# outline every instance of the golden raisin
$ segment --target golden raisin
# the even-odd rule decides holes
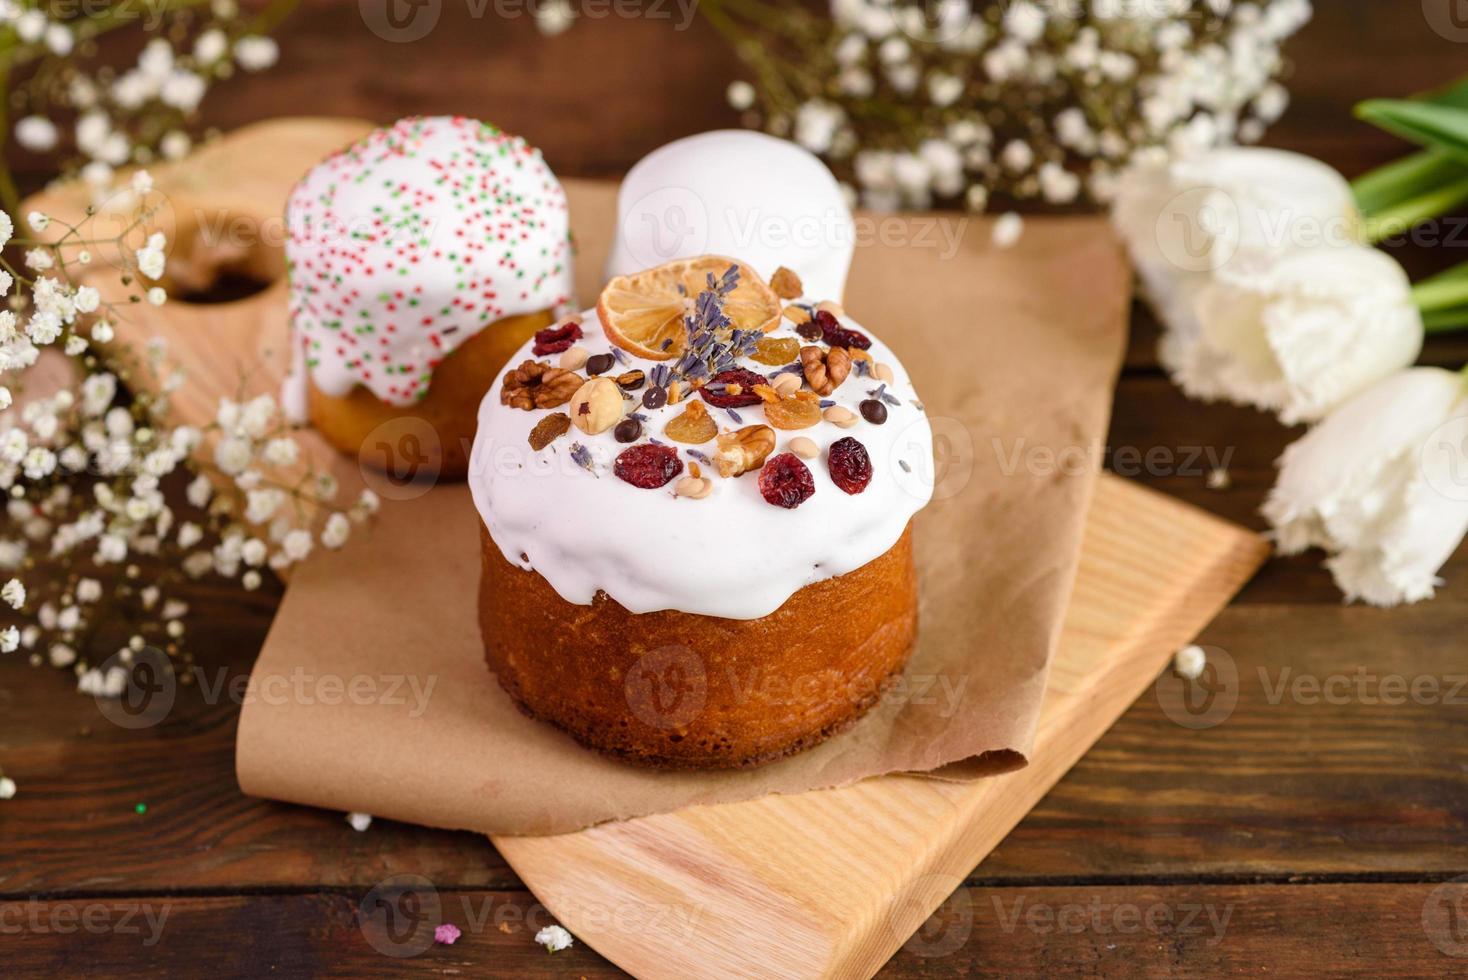
[[[798,430],[818,424],[821,420],[820,398],[813,392],[806,390],[798,391],[785,398],[768,385],[760,385],[755,389],[764,401],[765,416],[771,426],[784,430]]]
[[[718,432],[717,425],[709,415],[705,404],[699,400],[689,400],[683,413],[672,419],[665,426],[664,433],[669,439],[688,444],[702,444],[714,438]]]
[[[766,337],[758,340],[752,359],[760,363],[773,366],[781,366],[795,361],[800,355],[800,342],[793,338],[780,338]]]

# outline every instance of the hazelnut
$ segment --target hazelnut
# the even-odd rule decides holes
[[[715,455],[715,462],[722,477],[731,478],[761,467],[768,456],[775,448],[776,438],[774,430],[766,425],[750,425],[733,432],[721,434],[717,438],[718,449]]]
[[[597,434],[613,427],[622,418],[624,407],[621,391],[612,380],[600,377],[590,379],[581,385],[571,397],[567,411],[576,427],[589,434]]]

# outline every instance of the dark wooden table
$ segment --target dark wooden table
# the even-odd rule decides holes
[[[1438,599],[1390,611],[1344,606],[1315,555],[1271,563],[1200,639],[1230,654],[1241,677],[1238,708],[1218,727],[1193,732],[1170,722],[1153,696],[1144,697],[972,875],[923,932],[889,963],[887,975],[1462,975],[1468,972],[1468,885],[1451,883],[1468,871],[1468,670],[1462,631],[1468,606],[1468,558],[1451,561]],[[583,945],[550,957],[530,937],[549,917],[483,837],[380,822],[359,835],[336,814],[242,798],[232,776],[237,705],[188,693],[160,726],[133,732],[108,723],[65,675],[29,668],[15,655],[0,659],[0,763],[21,789],[0,811],[0,973],[20,975],[393,975],[410,970],[481,976],[614,976],[620,972]],[[563,174],[610,175],[673,136],[735,122],[721,95],[738,66],[701,22],[678,33],[666,21],[612,18],[582,23],[560,38],[538,40],[529,22],[446,2],[438,29],[417,44],[388,45],[363,28],[355,3],[309,0],[286,37],[281,68],[222,89],[208,109],[220,127],[284,113],[354,114],[381,120],[416,111],[465,111],[531,136]],[[1295,106],[1270,139],[1321,156],[1351,174],[1393,155],[1397,145],[1349,118],[1354,99],[1424,89],[1468,68],[1468,47],[1433,33],[1415,3],[1321,0],[1316,20],[1293,45]],[[1160,449],[1174,462],[1129,476],[1253,528],[1280,449],[1297,434],[1254,412],[1186,401],[1155,366],[1155,327],[1139,312],[1117,399],[1110,448]],[[465,937],[407,962],[374,951],[357,927],[356,905],[378,880],[405,872],[429,877]],[[193,640],[206,669],[246,675],[272,618],[279,586],[249,596],[202,585],[190,596],[198,615]],[[1429,345],[1424,361],[1456,367],[1468,359],[1468,344],[1446,340]],[[1226,459],[1232,485],[1209,490],[1196,450]],[[1403,254],[1417,272],[1465,259],[1446,250]],[[1396,676],[1436,691],[1392,704]]]

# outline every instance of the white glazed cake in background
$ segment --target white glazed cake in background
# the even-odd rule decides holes
[[[298,421],[306,417],[306,379],[326,396],[342,397],[361,385],[385,405],[413,405],[426,393],[435,365],[498,319],[562,307],[573,297],[568,208],[563,190],[536,148],[485,123],[462,117],[409,117],[374,132],[315,166],[294,189],[287,205],[287,256],[290,273],[290,311],[296,367],[287,383],[283,403]]]
[[[672,260],[710,253],[735,256],[767,276],[782,264],[800,276],[809,295],[840,302],[855,244],[855,229],[847,202],[836,179],[817,156],[789,141],[753,131],[720,130],[694,135],[666,144],[641,159],[625,177],[618,197],[618,227],[606,270],[607,278],[628,274]]]

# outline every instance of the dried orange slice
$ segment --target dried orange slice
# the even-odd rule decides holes
[[[724,299],[724,311],[735,327],[767,332],[778,325],[781,312],[779,297],[748,265],[722,256],[708,255],[675,261],[635,274],[613,278],[600,293],[597,309],[609,341],[638,356],[658,360],[671,359],[682,354],[687,337],[683,319],[706,286],[709,274],[718,280],[732,264],[739,268],[738,286]]]

